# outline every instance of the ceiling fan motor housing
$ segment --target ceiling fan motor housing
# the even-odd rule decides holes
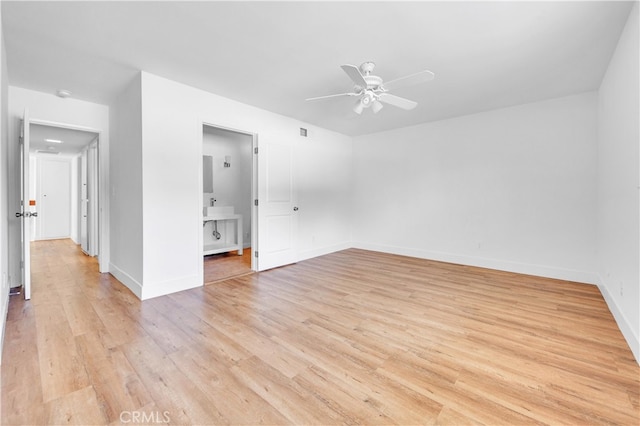
[[[366,90],[361,99],[362,104],[364,107],[368,107],[372,103],[375,98],[375,94],[370,90]]]

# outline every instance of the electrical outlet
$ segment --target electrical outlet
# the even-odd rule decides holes
[[[623,297],[623,284],[624,283],[620,282],[619,287],[620,292],[620,296]]]

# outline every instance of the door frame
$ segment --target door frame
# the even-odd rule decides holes
[[[108,222],[105,213],[108,209],[108,188],[107,184],[109,175],[108,164],[105,163],[108,156],[107,146],[103,142],[104,130],[62,122],[30,118],[28,123],[32,124],[88,132],[97,134],[97,159],[96,163],[97,171],[97,182],[96,186],[98,193],[98,207],[96,210],[98,225],[98,253],[96,257],[99,265],[99,270],[101,273],[108,272],[109,268],[108,262],[109,254]]]
[[[19,184],[20,200],[20,211],[15,214],[20,217],[21,227],[21,244],[20,248],[21,254],[20,272],[25,301],[31,299],[31,258],[30,251],[31,237],[30,233],[32,225],[30,220],[25,220],[38,215],[37,212],[33,212],[29,201],[31,198],[30,189],[31,191],[30,156],[29,152],[30,138],[30,124],[29,109],[25,108],[23,114],[19,130],[20,174]]]
[[[202,119],[199,126],[200,143],[198,148],[199,156],[199,163],[198,182],[199,188],[198,192],[201,196],[199,198],[199,207],[198,211],[201,217],[204,208],[203,197],[203,167],[201,158],[204,154],[204,126],[252,137],[252,145],[251,149],[252,161],[251,196],[252,200],[258,200],[258,160],[257,156],[258,146],[258,134],[253,132],[232,128],[207,121]],[[251,246],[252,250],[251,261],[251,271],[259,271],[259,259],[256,255],[259,246],[258,235],[258,210],[259,206],[253,201],[251,209]],[[204,283],[204,237],[202,229],[202,221],[199,221],[198,232],[199,266],[200,282]]]

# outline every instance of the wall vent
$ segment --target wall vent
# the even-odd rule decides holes
[[[300,130],[300,136],[305,137],[307,137],[307,129],[301,127]]]
[[[36,153],[39,154],[46,154],[59,155],[60,153],[59,151],[43,150],[37,150]]]

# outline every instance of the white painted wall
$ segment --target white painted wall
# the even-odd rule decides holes
[[[245,247],[249,247],[251,243],[252,182],[253,153],[252,147],[253,139],[251,135],[231,132],[206,126],[203,133],[203,155],[213,156],[213,193],[203,195],[203,205],[208,207],[212,196],[216,201],[215,206],[233,206],[235,212],[241,214],[243,219],[243,243]],[[221,240],[231,243],[235,241],[235,229],[232,225],[226,232],[226,224],[220,222],[217,230],[223,234]],[[209,244],[216,241],[211,234],[213,222],[205,225],[204,244]],[[225,156],[231,156],[231,167],[224,167]]]
[[[6,54],[2,26],[2,14],[0,9],[0,365],[2,362],[2,349],[4,340],[5,322],[6,322],[10,288],[9,271],[9,231],[8,227],[9,207],[8,186],[10,181],[8,147],[9,142],[8,131],[8,80]]]
[[[352,219],[351,214],[353,190],[353,145],[350,138],[338,136],[322,128],[308,128],[308,138],[300,138],[297,148],[295,161],[298,204],[300,205],[298,235],[299,260],[315,257],[345,248],[343,240],[352,241],[351,227]]]
[[[297,144],[300,164],[315,162],[314,167],[297,169],[300,193],[313,194],[313,202],[308,196],[309,209],[301,202],[299,221],[300,236],[320,230],[328,230],[314,241],[307,239],[300,241],[300,256],[323,253],[350,246],[349,198],[351,183],[351,138],[304,124],[298,121],[228,99],[147,73],[142,71],[142,127],[143,235],[144,241],[142,298],[147,298],[202,285],[202,259],[200,255],[202,240],[202,199],[200,177],[202,149],[202,124],[205,123],[259,134],[259,146],[285,140]],[[309,128],[310,137],[301,142],[298,130],[301,125]],[[326,206],[320,213],[312,213],[313,206]]]
[[[110,272],[134,292],[138,297],[142,297],[143,269],[143,219],[142,215],[143,203],[142,170],[142,115],[141,82],[139,75],[117,98],[111,110],[110,177],[110,219],[111,263],[109,267]],[[172,168],[171,162],[164,161],[164,166],[168,169]]]
[[[584,94],[497,110],[356,138],[354,142],[354,246],[439,260],[543,276],[594,283],[595,239],[596,93]]]
[[[100,147],[100,168],[104,171],[109,170],[109,106],[69,98],[63,99],[51,94],[10,86],[8,90],[8,111],[9,139],[8,148],[10,185],[9,186],[9,211],[19,211],[20,196],[19,189],[20,158],[18,140],[20,119],[23,113],[24,108],[28,108],[31,119],[50,123],[63,124],[82,129],[101,132]],[[100,226],[102,235],[99,259],[101,272],[108,272],[109,258],[109,200],[108,196],[109,178],[106,171],[100,182],[100,201],[101,209]],[[12,285],[19,285],[21,280],[20,267],[20,219],[9,216],[9,227],[8,231],[9,245],[9,280]]]
[[[640,203],[638,194],[640,187],[640,153],[639,94],[640,90],[639,47],[640,32],[638,22],[639,8],[637,2],[633,8],[598,92],[598,175],[597,179],[598,199],[598,273],[601,290],[636,358],[640,362]]]

